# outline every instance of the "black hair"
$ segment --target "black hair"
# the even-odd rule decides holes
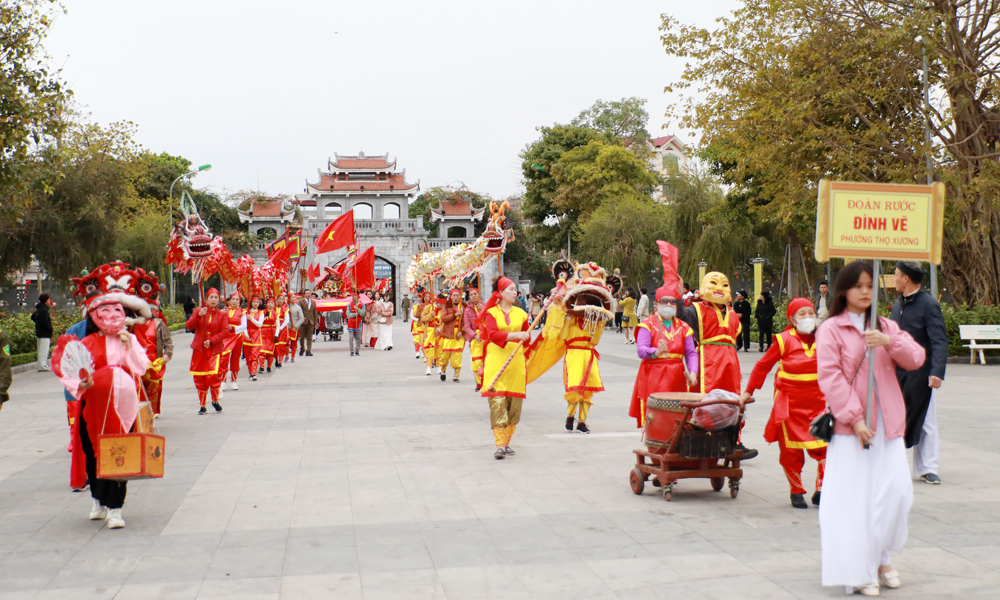
[[[829,284],[827,280],[821,280],[819,283],[820,286],[825,285],[829,285]]]
[[[643,295],[647,294],[647,289],[645,288],[641,288],[641,292]]]
[[[765,305],[773,305],[773,302],[770,291],[763,291],[762,294],[764,301]]]
[[[684,284],[684,289],[690,291],[690,284],[686,282]]]
[[[43,293],[38,296],[38,302],[42,303],[46,303],[50,300],[50,295],[47,293]]]
[[[874,283],[872,262],[868,261],[857,260],[847,264],[838,273],[834,287],[834,299],[828,317],[833,317],[847,311],[847,293],[857,285],[862,273],[867,273]],[[870,327],[870,310],[865,310],[865,328]],[[876,330],[881,330],[880,318],[875,325]]]

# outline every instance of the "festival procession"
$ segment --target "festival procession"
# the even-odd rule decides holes
[[[531,118],[484,99],[497,123],[445,129],[445,121],[466,118],[467,100],[417,82],[413,101],[451,104],[406,122],[402,105],[332,96],[296,99],[332,135],[283,137],[263,124],[235,145],[233,124],[274,109],[257,97],[217,104],[187,132],[159,99],[134,107],[105,103],[123,120],[106,125],[70,98],[101,99],[74,62],[53,71],[48,54],[79,45],[80,11],[121,25],[148,13],[0,0],[5,88],[4,130],[0,265],[0,598],[656,598],[995,597],[1000,586],[996,547],[1000,462],[993,460],[1000,333],[997,208],[992,201],[988,118],[966,123],[957,106],[989,112],[956,90],[954,38],[995,37],[1000,9],[937,9],[906,1],[898,8],[743,2],[666,14],[632,6],[586,23],[640,53],[636,22],[671,63],[648,63],[634,78],[669,69],[673,85],[623,97],[628,86],[552,74],[565,88],[622,100],[560,100]],[[520,40],[536,37],[526,25],[484,13],[452,14],[434,4],[396,8],[417,23],[430,13],[455,26],[474,22]],[[352,42],[368,49],[364,63],[434,61],[425,39],[404,46],[381,31]],[[323,96],[357,51],[337,50],[328,76],[289,60],[286,71]],[[249,17],[242,35],[295,34],[283,20],[302,6]],[[225,65],[238,46],[276,81],[282,66],[232,37],[233,49],[207,49]],[[329,36],[349,42],[372,8],[355,6]],[[123,60],[152,64],[154,31]],[[475,42],[457,58],[503,68]],[[128,110],[171,126],[141,135]],[[992,76],[966,65],[964,85],[985,87]],[[874,87],[904,90],[880,99],[855,87],[866,77]],[[220,158],[201,165],[161,148]],[[209,144],[192,131],[211,127],[224,139]],[[205,20],[226,36],[234,26],[206,13]],[[152,29],[181,27],[162,13]],[[585,73],[614,73],[623,58]],[[783,69],[768,67],[780,46]]]

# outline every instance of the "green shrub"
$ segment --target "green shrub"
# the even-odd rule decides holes
[[[20,354],[15,354],[11,356],[12,366],[17,366],[26,364],[37,361],[37,352],[32,352]]]
[[[34,353],[36,350],[35,325],[31,318],[31,312],[18,312],[0,317],[0,328],[7,332],[11,340],[11,355],[18,354]],[[75,309],[55,309],[50,311],[53,328],[52,346],[59,336],[64,334],[67,329],[81,319],[79,311]]]
[[[959,325],[991,325],[1000,324],[1000,307],[991,305],[970,307],[966,305],[955,306],[943,304],[942,310],[949,341],[949,356],[965,356],[969,350],[962,347],[963,342],[960,337]],[[992,350],[987,350],[985,354],[993,356],[1000,355],[1000,351]]]

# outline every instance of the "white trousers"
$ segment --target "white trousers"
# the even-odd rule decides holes
[[[937,389],[933,389],[923,425],[919,442],[913,448],[913,475],[920,476],[930,473],[937,474],[939,466],[939,437],[936,419],[936,397]]]
[[[392,333],[392,324],[378,324],[376,329],[378,337],[375,348],[381,350],[393,346]]]
[[[877,569],[880,564],[890,565],[890,552],[901,552],[907,539],[907,516],[912,503],[913,490],[906,459],[905,443],[902,437],[886,441],[882,419],[879,413],[877,430],[868,450],[863,449],[855,435],[835,434],[828,447],[821,505],[819,511],[822,558],[822,584],[857,587],[877,581]]]
[[[37,366],[38,370],[47,370],[51,368],[49,360],[50,338],[36,338],[37,344],[36,343],[37,355]]]

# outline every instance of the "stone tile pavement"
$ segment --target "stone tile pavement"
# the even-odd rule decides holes
[[[423,364],[414,358],[405,324],[395,324],[396,349],[349,358],[346,342],[317,342],[314,354],[223,397],[224,413],[199,417],[188,369],[190,335],[177,335],[178,356],[168,369],[163,416],[156,424],[167,441],[166,478],[129,483],[125,530],[112,531],[86,519],[90,498],[68,490],[67,424],[59,384],[52,374],[29,372],[16,376],[11,400],[0,414],[0,600],[54,599],[335,598],[339,599],[608,598],[817,598],[842,596],[844,590],[821,588],[817,510],[791,510],[776,448],[764,446],[760,436],[770,407],[770,388],[757,395],[745,436],[762,454],[748,463],[738,499],[712,492],[707,480],[684,480],[668,504],[648,486],[645,495],[633,496],[626,481],[640,437],[626,414],[637,358],[622,336],[608,332],[599,350],[607,392],[600,394],[588,420],[594,435],[564,433],[565,408],[558,367],[531,386],[514,444],[519,454],[504,461],[494,461],[486,404],[473,390],[467,354],[461,385],[423,376]],[[943,486],[916,483],[908,547],[895,561],[905,587],[884,594],[896,598],[995,598],[1000,596],[1000,461],[995,437],[1000,426],[997,366],[949,365],[947,384],[939,396]],[[746,375],[759,353],[740,354]],[[814,478],[814,464],[807,463],[806,481]]]

